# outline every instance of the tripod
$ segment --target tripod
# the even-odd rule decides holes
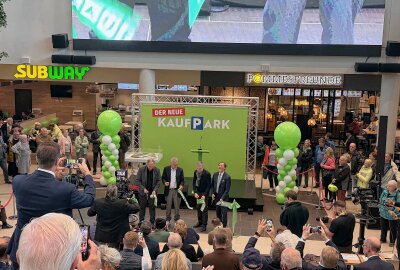
[[[367,208],[368,202],[360,202],[361,206],[361,214],[354,215],[359,219],[360,229],[358,238],[358,242],[355,245],[355,246],[358,250],[357,249],[358,254],[363,254],[363,246],[365,238],[365,233],[366,225],[370,223],[374,223],[375,219],[372,217],[368,216],[367,212]]]

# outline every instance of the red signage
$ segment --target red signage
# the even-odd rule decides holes
[[[152,116],[155,117],[162,117],[181,116],[185,116],[185,108],[159,108],[155,109],[152,109]]]

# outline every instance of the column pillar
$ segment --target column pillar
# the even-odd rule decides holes
[[[156,81],[155,76],[155,70],[143,69],[140,71],[139,80],[139,93],[146,94],[155,94]]]
[[[388,123],[386,135],[386,149],[385,149],[387,153],[394,153],[394,146],[397,127],[397,113],[399,104],[400,94],[400,75],[396,74],[382,73],[382,83],[380,99],[379,112],[379,116],[388,116]]]

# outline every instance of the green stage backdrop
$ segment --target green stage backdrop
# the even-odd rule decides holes
[[[141,113],[141,146],[143,151],[161,151],[163,154],[163,159],[157,166],[162,170],[165,166],[169,165],[171,157],[176,156],[179,160],[179,166],[184,169],[185,177],[192,177],[195,169],[198,158],[197,153],[192,153],[191,149],[199,149],[201,140],[201,146],[203,150],[208,150],[211,152],[203,154],[203,162],[206,169],[212,173],[216,171],[219,160],[227,162],[227,171],[233,179],[245,180],[248,107],[233,107],[205,105],[142,104]]]

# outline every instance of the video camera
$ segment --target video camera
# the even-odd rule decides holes
[[[372,189],[368,189],[356,188],[355,189],[351,195],[353,204],[355,204],[356,205],[360,203],[364,204],[363,203],[367,204],[371,202],[376,202],[374,195],[375,195],[373,190]]]
[[[117,170],[116,172],[115,170],[116,184],[118,191],[118,198],[123,199],[131,198],[134,193],[129,187],[128,175],[128,171],[126,170]]]

